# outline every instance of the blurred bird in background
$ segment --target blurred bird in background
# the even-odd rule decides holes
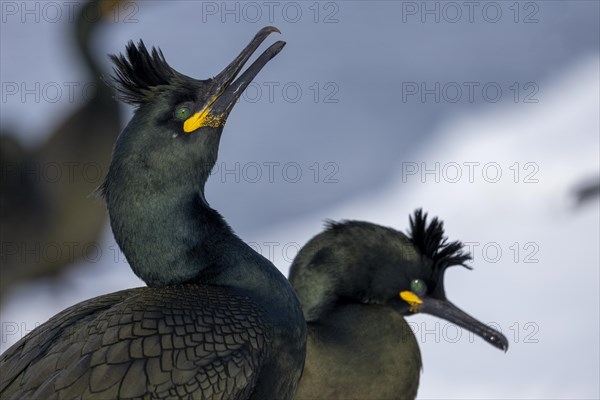
[[[600,177],[596,176],[593,180],[588,180],[580,182],[573,191],[573,195],[575,199],[576,206],[580,207],[589,202],[593,201],[597,201],[600,196]]]
[[[118,104],[112,97],[112,91],[101,80],[102,71],[97,60],[105,55],[95,54],[91,45],[94,36],[111,15],[120,0],[92,0],[82,6],[73,25],[77,48],[89,73],[90,83],[89,97],[53,131],[39,147],[31,149],[25,148],[13,132],[2,132],[0,136],[0,154],[3,166],[1,179],[0,206],[2,253],[0,292],[2,298],[19,284],[45,276],[54,276],[70,265],[80,260],[84,254],[82,248],[87,244],[97,242],[106,220],[106,212],[102,203],[90,198],[90,194],[96,189],[108,168],[112,146],[119,132],[120,116]],[[46,177],[40,171],[49,171]]]

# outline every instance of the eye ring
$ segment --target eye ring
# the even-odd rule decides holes
[[[189,107],[185,106],[182,106],[177,108],[174,112],[174,116],[177,120],[184,121],[190,117],[191,115],[191,111]]]
[[[411,281],[410,286],[410,290],[415,294],[419,296],[423,296],[427,291],[427,286],[425,282],[423,280],[419,279],[415,279]]]

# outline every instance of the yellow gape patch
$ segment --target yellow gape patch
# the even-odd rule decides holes
[[[218,115],[218,116],[213,114],[210,109],[211,105],[215,102],[219,95],[214,95],[210,100],[206,106],[200,111],[196,113],[187,119],[184,123],[184,133],[190,133],[202,127],[206,126],[216,128],[225,124],[224,114]]]
[[[202,127],[206,126],[216,128],[224,125],[225,121],[223,114],[219,115],[219,116],[212,114],[208,108],[207,108],[193,115],[184,122],[184,133],[190,133]]]
[[[417,296],[417,295],[410,291],[403,291],[398,295],[405,301],[410,305],[410,311],[414,313],[418,313],[420,305],[424,302]]]

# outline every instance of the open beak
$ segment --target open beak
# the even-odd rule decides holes
[[[260,30],[252,40],[226,68],[213,79],[214,84],[213,89],[214,93],[203,109],[195,113],[184,122],[184,132],[190,133],[204,126],[216,127],[223,126],[231,110],[245,89],[267,63],[280,52],[285,45],[284,41],[278,41],[265,50],[238,79],[234,80],[247,61],[271,32],[280,32],[277,28],[269,26]]]
[[[479,336],[492,345],[506,352],[508,348],[508,340],[502,333],[484,324],[466,313],[447,300],[441,300],[429,297],[420,297],[410,291],[400,292],[400,297],[409,304],[411,313],[422,312],[444,319],[461,327]]]

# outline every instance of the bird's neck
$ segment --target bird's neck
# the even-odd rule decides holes
[[[173,196],[171,191],[166,191],[161,194],[142,196],[124,193],[118,198],[119,204],[110,204],[111,194],[108,198],[111,223],[116,240],[135,273],[151,287],[158,287],[190,283],[201,283],[234,287],[242,291],[251,292],[256,299],[264,295],[265,302],[283,302],[296,304],[295,298],[287,299],[293,291],[282,291],[281,285],[290,286],[286,278],[265,258],[257,253],[234,233],[218,212],[209,207],[201,191],[190,192],[179,196]]]
[[[420,350],[410,327],[402,317],[391,308],[381,305],[346,304],[337,306],[329,313],[314,321],[308,323],[308,335],[305,370],[296,395],[296,400],[305,400],[319,398],[399,398],[406,399],[415,398],[421,366]]]

